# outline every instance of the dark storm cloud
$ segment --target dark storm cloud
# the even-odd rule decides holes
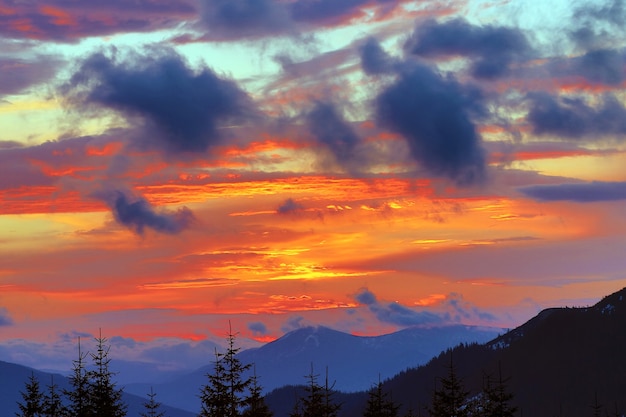
[[[119,191],[112,191],[114,192],[101,193],[94,196],[105,201],[110,207],[117,221],[140,235],[144,234],[146,228],[152,229],[157,232],[168,234],[177,234],[188,228],[193,222],[195,218],[192,212],[188,208],[184,207],[175,212],[165,212],[157,213],[151,205],[143,197],[129,197],[125,192]]]
[[[3,326],[8,326],[13,325],[13,321],[9,315],[8,311],[5,307],[0,307],[0,327]]]
[[[600,49],[588,52],[578,59],[575,64],[575,72],[592,82],[600,83],[612,86],[618,86],[626,79],[625,68],[626,61],[622,52],[608,49]]]
[[[291,198],[289,198],[283,202],[277,209],[276,212],[279,214],[287,214],[299,212],[303,210],[304,210],[304,206]]]
[[[394,302],[388,303],[380,303],[372,292],[367,289],[363,289],[353,297],[356,301],[367,306],[370,311],[382,322],[389,323],[401,326],[413,326],[426,325],[443,324],[443,318],[437,314],[426,311],[417,311]]]
[[[109,57],[103,53],[95,54],[86,59],[64,90],[77,105],[83,104],[115,110],[144,130],[141,142],[146,147],[159,148],[173,154],[204,152],[224,137],[219,127],[244,120],[254,112],[248,96],[232,81],[221,78],[210,69],[205,67],[194,72],[181,57],[174,52],[150,49],[142,54],[129,54],[122,59],[115,51]]]
[[[395,63],[392,57],[388,55],[386,51],[381,46],[377,40],[373,38],[368,38],[365,43],[361,46],[360,51],[361,66],[364,72],[369,75],[383,74],[392,71]]]
[[[107,35],[128,32],[141,32],[174,27],[187,19],[194,17],[196,10],[191,0],[135,0],[130,2],[125,0],[97,0],[83,1],[61,0],[49,0],[45,2],[8,0],[2,4],[3,9],[0,15],[0,35],[12,39],[31,39],[73,42],[85,37]]]
[[[306,116],[308,128],[318,142],[320,144],[330,150],[338,162],[342,165],[348,165],[355,160],[355,148],[361,140],[351,127],[338,112],[334,105],[326,102],[318,102],[310,113]]]
[[[556,97],[543,93],[537,93],[530,96],[530,108],[526,119],[531,125],[535,134],[551,134],[573,138],[578,138],[597,135],[626,135],[626,109],[613,95],[604,95],[596,107],[592,107],[579,98]]]
[[[482,79],[494,79],[505,75],[509,72],[511,64],[526,57],[531,51],[530,45],[522,32],[516,29],[492,25],[480,26],[473,25],[462,19],[458,18],[442,23],[431,20],[417,26],[414,32],[405,45],[405,49],[410,53],[424,57],[434,57],[455,55],[473,58],[471,72],[474,77]]]
[[[255,334],[261,335],[265,335],[269,332],[265,324],[261,322],[250,322],[252,323],[248,323],[247,328]]]
[[[520,189],[521,192],[531,198],[542,201],[570,201],[582,203],[623,200],[626,199],[626,182],[602,182],[596,181],[588,183],[576,183],[548,185],[539,185],[524,187]]]
[[[402,135],[407,141],[412,157],[432,174],[449,178],[461,185],[468,185],[480,182],[484,178],[485,156],[477,130],[471,119],[472,114],[481,116],[484,108],[482,96],[475,90],[461,85],[452,79],[445,78],[426,67],[416,66],[400,73],[396,82],[383,91],[376,99],[376,117],[380,125]]]
[[[55,74],[61,63],[58,59],[48,56],[41,56],[31,60],[4,58],[0,58],[0,74],[3,74],[0,78],[0,98],[5,95],[16,94],[30,87],[46,81],[52,78]]]
[[[222,36],[237,38],[276,34],[288,30],[292,25],[287,8],[283,5],[273,0],[202,0],[201,5],[201,17],[210,35],[220,34]]]

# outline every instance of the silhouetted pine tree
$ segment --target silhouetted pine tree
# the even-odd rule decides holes
[[[42,406],[42,412],[43,416],[50,417],[63,417],[68,415],[68,411],[63,402],[57,386],[54,381],[54,378],[51,374],[51,383],[47,387],[47,392],[44,396]]]
[[[91,405],[89,376],[85,366],[85,362],[86,354],[81,351],[80,336],[78,339],[78,358],[73,361],[73,367],[72,372],[69,378],[71,389],[63,391],[64,395],[68,400],[68,415],[71,417],[89,417],[93,415]]]
[[[502,378],[501,366],[499,363],[498,368],[498,380],[494,383],[492,383],[490,376],[486,375],[486,381],[482,398],[483,398],[482,406],[483,408],[481,416],[488,417],[513,417],[517,411],[517,407],[510,405],[510,401],[513,399],[514,395],[509,392],[506,385],[510,378]]]
[[[451,357],[447,376],[440,379],[441,385],[440,389],[435,389],[430,410],[429,408],[430,417],[469,417],[469,410],[466,403],[469,392],[464,389],[462,382],[458,377]]]
[[[243,379],[243,373],[250,369],[251,364],[243,364],[236,356],[241,349],[235,346],[235,336],[229,323],[229,334],[227,338],[227,349],[224,355],[225,381],[227,386],[228,398],[228,409],[225,417],[239,417],[246,402],[246,398],[244,394],[249,388],[251,384],[251,378]]]
[[[25,391],[21,392],[20,393],[24,402],[18,402],[18,405],[20,412],[15,415],[21,417],[41,417],[43,409],[43,395],[40,389],[40,385],[38,380],[35,376],[33,371],[25,384]]]
[[[244,394],[249,388],[251,383],[251,379],[244,379],[242,374],[250,368],[250,364],[244,364],[235,356],[241,349],[235,347],[235,336],[229,328],[229,334],[227,338],[227,348],[225,353],[221,353],[215,352],[216,359],[214,365],[214,369],[212,374],[207,374],[208,383],[202,387],[200,396],[201,402],[201,417],[240,417],[242,411],[246,404],[246,398]]]
[[[331,387],[328,382],[328,371],[326,371],[326,381],[324,387],[317,382],[318,375],[314,373],[313,367],[311,364],[311,373],[306,376],[309,382],[305,388],[306,395],[299,400],[299,405],[292,413],[292,417],[336,417],[340,406],[334,402],[332,397],[334,392],[333,389],[334,383]]]
[[[116,384],[112,380],[114,373],[109,370],[110,359],[108,355],[110,347],[106,345],[107,339],[101,336],[101,331],[99,337],[95,338],[96,342],[96,353],[91,354],[93,361],[94,369],[88,373],[89,379],[89,390],[90,404],[94,413],[99,417],[122,417],[126,416],[126,406],[122,400],[122,390],[116,388]]]
[[[599,404],[597,396],[597,392],[595,392],[594,397],[594,404],[590,406],[593,412],[592,416],[595,417],[601,417],[601,413],[602,409],[603,408],[601,404]]]
[[[378,384],[368,392],[368,399],[366,409],[364,413],[364,417],[397,417],[398,415],[399,406],[395,405],[393,401],[388,397],[388,393],[383,391],[383,383],[379,380]]]
[[[273,415],[272,411],[268,407],[262,394],[262,388],[258,382],[258,378],[256,374],[256,367],[253,376],[250,381],[249,394],[245,401],[246,408],[244,410],[242,416],[245,417],[272,417]]]
[[[154,393],[151,386],[150,392],[148,395],[148,401],[143,403],[145,411],[140,413],[140,417],[164,417],[166,412],[161,411],[161,403],[156,401],[155,396],[156,398],[156,393]]]
[[[215,359],[212,373],[206,373],[208,383],[202,386],[200,394],[201,406],[200,417],[222,417],[226,416],[228,405],[228,391],[225,378],[225,370],[223,362],[223,354],[221,354],[215,349]]]

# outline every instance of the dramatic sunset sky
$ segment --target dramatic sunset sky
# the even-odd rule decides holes
[[[127,359],[172,361],[171,367],[209,363],[212,342],[222,342],[230,321],[245,347],[274,339],[303,325],[320,324],[358,335],[383,334],[414,325],[467,324],[508,328],[520,325],[546,306],[586,306],[626,285],[626,5],[624,1],[454,0],[1,0],[0,5],[0,359],[45,368],[69,369],[77,336],[104,333]]]

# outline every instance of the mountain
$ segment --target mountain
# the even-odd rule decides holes
[[[254,364],[259,381],[265,392],[287,385],[304,383],[304,376],[311,373],[312,365],[315,373],[324,376],[327,368],[330,383],[335,382],[335,389],[348,392],[366,390],[379,380],[390,377],[405,369],[425,363],[443,350],[462,342],[485,342],[494,338],[499,330],[467,326],[453,326],[434,328],[411,328],[387,335],[370,337],[356,336],[319,326],[302,328],[291,332],[276,340],[261,347],[240,352],[237,357],[245,364]],[[206,375],[213,368],[210,364],[190,374],[163,384],[154,385],[160,396],[160,400],[171,405],[193,411],[199,409],[199,388],[207,382]],[[127,391],[140,394],[150,388],[144,384],[128,384]]]
[[[514,394],[513,404],[519,408],[518,415],[541,417],[563,416],[578,417],[595,415],[592,407],[596,402],[602,406],[601,415],[622,416],[626,414],[626,288],[604,298],[594,306],[582,308],[552,308],[544,310],[526,323],[484,344],[461,345],[442,353],[423,366],[401,372],[393,378],[384,382],[384,389],[392,394],[394,401],[402,405],[401,414],[411,408],[415,412],[429,404],[438,379],[445,376],[452,362],[457,373],[472,396],[480,392],[486,373],[497,377],[500,369],[504,378],[510,378],[506,383],[507,389]],[[290,387],[270,393],[266,401],[276,412],[275,417],[285,417],[293,407],[294,387]],[[343,406],[341,417],[359,416],[364,407],[366,396],[362,393],[342,396]]]
[[[19,410],[17,403],[23,401],[20,392],[24,391],[27,380],[33,372],[40,384],[41,389],[44,393],[53,380],[58,385],[59,389],[69,389],[70,385],[67,378],[58,374],[52,374],[36,370],[20,365],[0,361],[0,406],[0,416],[4,417],[15,416]],[[140,412],[144,411],[145,393],[141,397],[124,392],[123,400],[128,406],[128,411],[127,415],[130,417],[139,416]],[[162,410],[170,417],[192,417],[196,415],[190,412],[163,405]],[[157,392],[156,400],[161,402],[160,394]]]

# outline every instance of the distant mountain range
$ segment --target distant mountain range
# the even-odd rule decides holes
[[[402,406],[400,415],[410,409],[416,414],[430,403],[437,379],[445,376],[452,361],[471,396],[480,391],[485,373],[495,376],[500,368],[504,377],[510,377],[506,388],[515,395],[512,403],[518,407],[518,415],[537,417],[582,417],[595,415],[592,406],[601,405],[601,416],[626,416],[626,288],[603,299],[591,308],[551,308],[543,311],[523,325],[483,344],[461,345],[440,354],[425,365],[402,372],[384,383],[384,389],[391,394],[394,401]],[[277,417],[286,417],[293,408],[295,387],[288,387],[271,392],[266,399]],[[339,417],[361,417],[367,397],[365,393],[338,395],[343,405]]]
[[[429,359],[443,350],[463,342],[485,342],[497,336],[499,329],[464,326],[453,326],[434,328],[411,328],[386,335],[370,337],[356,336],[319,326],[302,328],[286,334],[282,337],[261,347],[240,352],[238,358],[245,364],[254,364],[259,381],[265,392],[287,385],[304,383],[304,376],[310,373],[313,365],[315,373],[324,374],[328,367],[329,379],[336,382],[335,388],[346,392],[366,390],[380,379],[388,378],[405,369],[426,363]],[[190,410],[198,410],[200,405],[197,395],[200,387],[207,382],[206,374],[211,371],[213,365],[209,364],[194,372],[161,384],[154,385],[155,391],[159,393],[160,400],[171,405]],[[141,395],[151,388],[145,384],[128,384],[125,391]]]
[[[313,364],[315,373],[323,379],[327,366],[330,382],[337,381],[334,388],[354,393],[337,393],[336,398],[342,405],[340,417],[361,417],[367,398],[366,390],[381,378],[384,382],[384,388],[401,407],[401,415],[410,409],[417,415],[429,404],[437,381],[445,375],[451,362],[472,396],[479,392],[486,374],[496,375],[499,368],[508,380],[507,389],[515,395],[512,403],[518,407],[520,416],[545,417],[563,416],[580,417],[595,415],[591,405],[602,405],[601,416],[622,416],[626,414],[626,288],[603,299],[594,306],[582,308],[553,308],[545,310],[521,326],[498,336],[494,330],[460,326],[425,329],[407,329],[393,334],[375,337],[358,337],[321,327],[310,327],[297,330],[259,348],[242,351],[238,357],[245,363],[254,363],[261,383],[269,393],[265,398],[277,417],[286,417],[293,408],[298,384],[304,384]],[[192,373],[154,386],[159,401],[180,409],[168,408],[167,415],[171,417],[190,417],[199,410],[198,392],[211,368],[211,364]],[[26,380],[32,369],[0,361],[0,403],[4,406],[0,413],[8,416],[14,413]],[[125,386],[125,400],[129,405],[129,416],[137,416],[149,387],[139,384]],[[34,371],[42,385],[49,383],[50,374]],[[54,381],[62,387],[67,386],[67,379],[55,374]]]

